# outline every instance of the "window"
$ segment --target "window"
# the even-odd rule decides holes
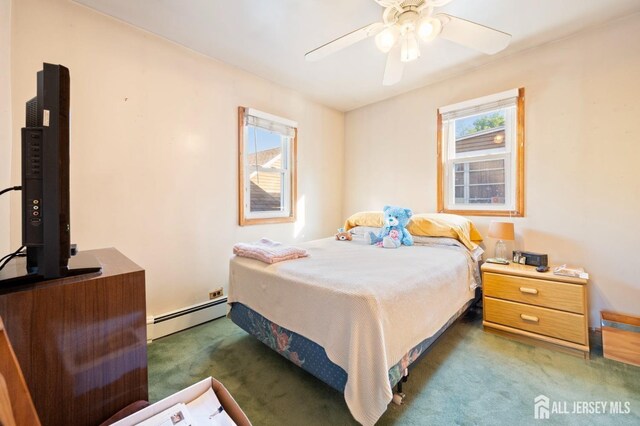
[[[438,110],[438,212],[472,215],[507,216],[524,216],[524,89],[520,88],[444,107]]]
[[[256,110],[239,107],[239,222],[241,226],[253,224],[268,223],[291,222],[295,221],[296,179],[296,156],[297,126],[295,122]]]

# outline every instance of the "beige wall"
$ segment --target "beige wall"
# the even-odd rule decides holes
[[[82,249],[115,246],[147,270],[147,313],[154,315],[207,300],[209,291],[228,282],[228,264],[233,243],[266,237],[287,242],[317,238],[332,234],[341,220],[344,114],[310,101],[295,92],[213,60],[68,1],[58,0],[22,0],[14,3],[13,26],[13,108],[18,111],[35,90],[35,74],[44,61],[65,64],[71,71],[71,173],[72,239]],[[237,227],[237,106],[252,107],[299,122],[298,174],[299,220],[295,224]],[[12,244],[19,243],[20,231],[18,202],[12,206]],[[18,150],[13,150],[14,178],[18,177]],[[13,128],[23,127],[23,115],[15,114]],[[19,147],[19,138],[13,135],[14,148]]]
[[[10,69],[10,44],[11,22],[11,0],[0,0],[0,190],[20,183],[11,181],[11,135],[11,92]],[[0,197],[0,257],[8,253],[11,249],[9,235],[9,223],[10,199],[19,195],[15,194],[5,194]]]
[[[600,309],[607,309],[640,314],[640,263],[636,260],[640,226],[640,135],[638,123],[640,114],[640,15],[636,14],[601,27],[590,29],[574,36],[508,57],[443,82],[349,112],[346,116],[344,215],[367,209],[380,209],[384,204],[393,203],[409,206],[418,211],[436,211],[436,109],[441,106],[517,87],[526,87],[526,218],[514,220],[518,236],[515,247],[549,253],[551,262],[585,266],[592,278],[590,287],[591,325],[598,325]],[[485,233],[491,218],[472,218]],[[493,254],[494,241],[487,241],[488,253]]]
[[[345,115],[317,104],[292,91],[193,52],[65,0],[21,0],[12,6],[12,108],[18,112],[35,91],[35,74],[43,61],[65,64],[72,74],[72,238],[82,249],[115,246],[147,269],[148,314],[157,314],[206,300],[208,291],[227,282],[227,265],[232,243],[264,236],[285,241],[306,240],[332,234],[344,216],[356,210],[377,209],[387,203],[404,204],[418,211],[435,211],[435,110],[444,105],[523,85],[527,89],[526,218],[516,220],[518,248],[550,253],[552,261],[583,265],[591,274],[592,326],[597,323],[596,313],[601,307],[640,314],[640,265],[632,256],[640,230],[637,218],[640,208],[639,138],[635,123],[640,115],[640,46],[631,42],[640,36],[640,15],[509,57],[452,79],[350,112]],[[249,106],[299,121],[299,187],[300,219],[297,224],[237,227],[236,148],[236,107]],[[8,171],[7,125],[0,127],[0,183]],[[20,243],[19,197],[12,197],[11,246]],[[0,32],[0,90],[7,90],[6,39]],[[19,137],[13,132],[12,183],[19,180]],[[7,212],[0,200],[0,248],[9,246],[2,227]],[[0,31],[6,29],[8,0],[0,0]],[[15,113],[12,129],[23,127],[23,116]],[[7,104],[0,103],[0,119],[8,120]],[[490,218],[474,218],[484,232]],[[495,242],[487,241],[490,254]]]

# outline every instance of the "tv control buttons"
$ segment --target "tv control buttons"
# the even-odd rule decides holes
[[[33,211],[32,214],[34,216],[39,216],[39,211]]]
[[[35,199],[31,202],[35,205],[39,204],[39,200],[37,199]]]
[[[39,206],[38,205],[34,205],[33,208],[34,212],[35,211],[39,209]]]

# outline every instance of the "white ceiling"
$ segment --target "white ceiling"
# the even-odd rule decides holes
[[[511,45],[505,51],[493,56],[486,56],[442,39],[437,39],[429,45],[421,45],[422,57],[406,66],[402,81],[395,86],[385,87],[381,85],[386,57],[375,48],[373,38],[363,41],[318,62],[306,62],[303,57],[306,52],[355,29],[381,20],[383,8],[371,0],[73,0],[80,3],[207,55],[302,93],[326,105],[346,111],[432,83],[506,55],[563,37],[580,30],[640,11],[640,0],[457,0],[438,10],[513,34]]]

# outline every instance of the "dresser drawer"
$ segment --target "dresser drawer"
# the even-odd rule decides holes
[[[583,345],[587,344],[586,327],[584,315],[560,311],[508,301],[485,297],[484,302],[484,313],[485,321],[519,329],[572,342]]]
[[[585,314],[585,286],[577,284],[571,284],[500,274],[485,272],[483,276],[483,291],[486,296],[513,301],[570,312]]]

